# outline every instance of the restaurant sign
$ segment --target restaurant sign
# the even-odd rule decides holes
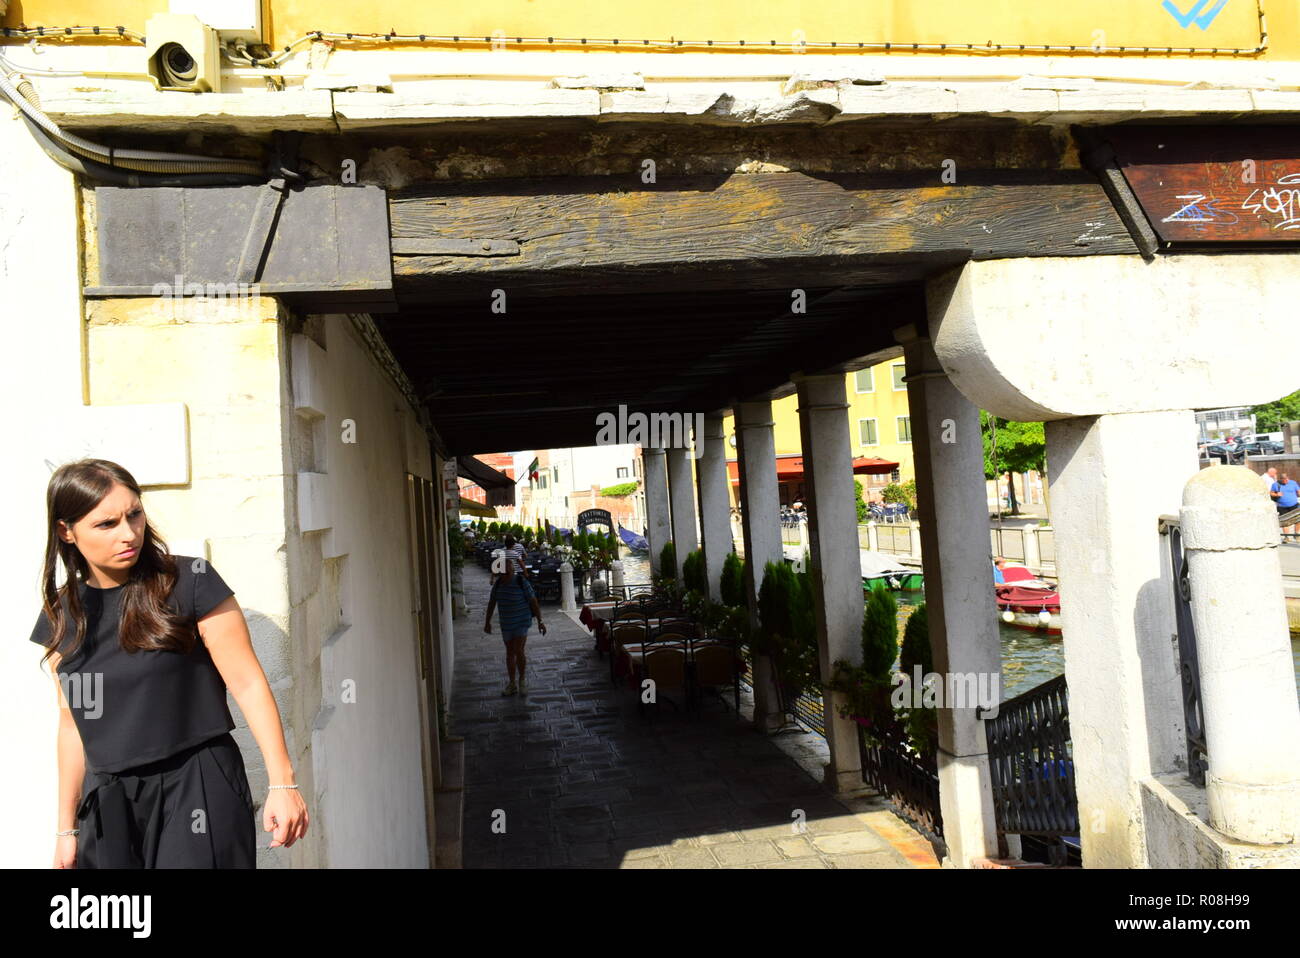
[[[1134,126],[1109,128],[1101,135],[1112,144],[1119,167],[1163,247],[1250,243],[1274,246],[1300,243],[1300,126]]]
[[[581,531],[591,524],[602,524],[606,526],[612,531],[614,527],[612,515],[609,511],[601,509],[588,509],[577,515],[576,526]]]

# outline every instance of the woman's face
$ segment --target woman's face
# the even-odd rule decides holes
[[[60,537],[66,542],[73,542],[91,567],[111,570],[123,570],[131,568],[137,561],[144,536],[146,517],[140,500],[130,489],[118,483],[89,512],[69,528],[61,519],[58,525]]]

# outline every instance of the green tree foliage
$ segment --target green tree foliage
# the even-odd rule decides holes
[[[858,524],[864,524],[867,520],[869,513],[868,507],[863,497],[863,487],[860,481],[854,479],[855,497],[855,503],[857,514],[857,520]]]
[[[465,550],[465,542],[463,533],[458,529],[448,527],[448,534],[449,553],[450,565],[454,568],[458,568],[463,565]]]
[[[920,665],[923,674],[933,671],[932,657],[928,627],[928,614],[925,602],[921,602],[914,610],[906,623],[903,640],[899,655],[901,672],[911,674],[915,665]]]
[[[724,561],[721,574],[720,589],[722,601],[725,605],[732,607],[746,606],[744,590],[744,574],[743,563],[739,556],[734,552],[729,553]]]
[[[882,501],[889,503],[901,503],[907,505],[909,511],[915,511],[917,506],[916,479],[912,479],[902,484],[892,483],[884,487],[881,492]]]
[[[601,496],[619,497],[628,495],[636,491],[639,484],[635,481],[618,484],[608,487],[601,488]]]
[[[762,584],[759,591],[759,634],[755,640],[755,651],[769,655],[781,686],[786,710],[790,709],[789,694],[796,694],[817,685],[817,651],[807,573],[796,574],[785,561],[766,564]]]
[[[981,410],[981,429],[983,442],[985,479],[991,479],[1008,472],[1044,471],[1046,446],[1044,424],[1040,422],[1018,422],[996,418],[997,437],[996,464],[993,458],[993,438],[989,415]]]
[[[919,665],[922,677],[934,671],[928,626],[928,616],[926,604],[922,601],[915,609],[906,623],[900,657],[900,669],[912,682],[915,668]],[[934,708],[914,707],[909,702],[904,710],[906,714],[904,725],[913,747],[923,754],[932,754],[937,746],[937,713]],[[913,687],[916,695],[922,695],[924,690]]]
[[[769,562],[765,565],[763,580],[759,590],[758,601],[759,625],[764,638],[769,643],[779,637],[793,636],[793,593],[797,586],[793,571],[786,562]]]
[[[1300,420],[1300,390],[1275,401],[1259,406],[1253,407],[1252,411],[1256,418],[1256,429],[1260,432],[1271,432],[1280,431],[1285,422],[1296,421]]]
[[[895,660],[898,656],[897,604],[891,593],[878,582],[871,591],[865,606],[861,630],[862,667],[870,678],[885,682],[889,681]]]
[[[687,590],[696,592],[703,596],[708,596],[708,584],[703,553],[699,550],[694,550],[687,555],[682,564],[682,583]]]
[[[660,577],[664,579],[676,579],[677,575],[677,563],[674,543],[669,541],[664,544],[660,554]]]
[[[1046,449],[1044,423],[1040,422],[1016,422],[990,416],[981,410],[981,431],[984,453],[985,478],[990,480],[1007,473],[1021,473],[1032,470],[1041,473],[1045,473],[1045,455]],[[1018,504],[1015,500],[1014,485],[1010,485],[1012,514],[1018,514]],[[996,424],[996,463],[994,459],[994,440],[991,422]]]

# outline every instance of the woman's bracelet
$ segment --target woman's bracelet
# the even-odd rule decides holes
[[[69,836],[70,835],[74,836],[80,833],[78,828],[74,828],[69,830],[56,832],[57,837]]]
[[[299,785],[296,784],[292,785],[269,785],[268,788],[271,789],[298,789]]]

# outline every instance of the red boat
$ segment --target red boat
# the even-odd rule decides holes
[[[1050,633],[1061,633],[1060,597],[1058,592],[1047,583],[1034,577],[1027,567],[1004,564],[1001,571],[1006,584],[995,584],[997,606],[1002,620],[1017,627]]]

